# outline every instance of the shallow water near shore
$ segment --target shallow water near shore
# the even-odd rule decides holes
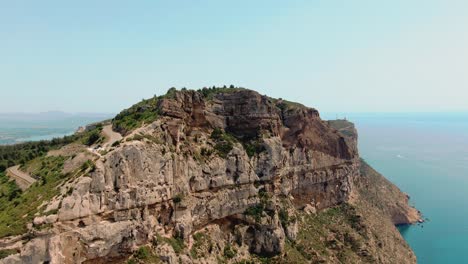
[[[356,124],[359,134],[359,147],[361,156],[378,171],[411,196],[411,203],[419,209],[427,219],[426,223],[410,226],[398,227],[401,233],[416,253],[419,263],[427,264],[467,263],[468,259],[468,148],[468,114],[351,114],[346,117]],[[334,119],[335,115],[325,116]]]

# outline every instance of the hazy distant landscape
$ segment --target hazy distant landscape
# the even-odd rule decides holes
[[[54,111],[55,112],[32,113],[0,113],[0,145],[13,144],[21,142],[32,141],[45,140],[72,134],[81,126],[111,118],[115,115],[111,114],[93,113],[79,113],[73,114]]]

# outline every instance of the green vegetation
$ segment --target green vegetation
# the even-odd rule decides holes
[[[251,206],[245,210],[244,214],[248,216],[252,216],[255,220],[256,222],[260,222],[262,217],[264,216],[264,212],[270,214],[271,216],[272,211],[266,209],[271,198],[267,191],[266,192],[265,188],[261,188],[258,193],[258,196],[260,200],[260,203],[255,205]]]
[[[157,234],[157,242],[160,243],[164,243],[168,244],[173,248],[175,253],[179,254],[184,250],[185,246],[183,239],[178,237],[176,238],[172,237],[172,238],[163,237]]]
[[[165,95],[157,96],[156,95],[152,98],[148,99],[144,99],[140,102],[121,112],[112,120],[113,129],[123,134],[127,134],[133,130],[139,127],[144,123],[150,123],[156,120],[159,115],[158,102],[163,99],[174,99],[177,92],[176,88],[172,87],[167,91]],[[209,100],[213,98],[216,93],[227,93],[242,89],[244,88],[237,88],[232,85],[229,87],[218,87],[204,88],[197,90],[202,94],[204,98]],[[183,92],[188,89],[182,88]]]
[[[159,117],[160,113],[158,106],[159,102],[164,99],[175,99],[177,89],[173,87],[167,91],[165,95],[157,96],[156,95],[149,99],[145,99],[127,109],[124,110],[117,115],[112,121],[113,129],[125,135],[144,124],[148,124],[154,122]],[[186,90],[184,87],[182,90]]]
[[[126,141],[144,141],[145,139],[153,143],[157,144],[161,144],[164,142],[158,138],[154,136],[147,134],[141,134],[137,133],[131,137],[127,138]]]
[[[190,254],[192,258],[197,259],[203,257],[205,253],[205,250],[210,250],[213,246],[211,239],[206,233],[202,232],[199,232],[193,235],[194,241],[194,243],[190,251]]]
[[[173,198],[173,202],[176,204],[180,204],[181,203],[183,199],[183,195],[182,194],[178,194]]]
[[[87,171],[89,168],[89,172],[93,172],[95,170],[96,166],[94,162],[90,160],[87,160],[86,162],[82,164],[81,169],[81,171]]]
[[[202,94],[204,98],[208,100],[212,100],[216,94],[225,93],[231,93],[237,91],[242,90],[245,88],[235,87],[233,86],[235,85],[230,85],[229,87],[225,86],[221,87],[216,87],[214,86],[210,88],[205,87],[196,91]]]
[[[6,197],[7,201],[11,201],[20,196],[22,192],[16,184],[14,180],[10,180],[3,172],[0,172],[0,200],[1,202],[4,197],[5,199]],[[1,209],[1,204],[0,207]]]
[[[306,108],[305,106],[299,103],[295,102],[288,101],[281,98],[277,99],[272,98],[268,98],[273,101],[279,109],[283,112],[290,109]]]
[[[93,144],[101,139],[100,132],[103,126],[99,124],[93,130],[47,141],[30,142],[13,145],[4,146],[0,146],[0,237],[23,234],[27,231],[26,224],[34,219],[34,214],[39,211],[38,207],[44,202],[59,194],[58,185],[70,176],[61,174],[65,157],[46,157],[47,151],[58,149],[68,144],[75,143]],[[22,165],[23,168],[33,172],[33,175],[38,181],[25,191],[21,191],[13,180],[11,182],[4,172],[7,168],[18,164]],[[82,170],[90,169],[93,170],[94,166],[92,162],[88,161],[83,165]]]
[[[224,257],[228,258],[226,259],[231,259],[235,257],[237,254],[237,250],[229,244],[226,244],[223,251]]]
[[[250,158],[266,150],[264,145],[257,139],[258,140],[246,141],[248,142],[243,142],[243,146],[247,154]]]
[[[215,145],[215,149],[220,156],[224,158],[226,158],[229,152],[232,150],[233,146],[232,142],[219,142]]]
[[[305,215],[301,218],[300,225],[300,231],[296,241],[287,241],[285,248],[285,254],[280,257],[275,257],[272,262],[275,263],[316,263],[327,262],[326,259],[330,256],[335,256],[339,259],[341,263],[355,263],[363,261],[366,263],[372,263],[372,258],[359,254],[366,239],[361,221],[353,206],[346,204],[324,210],[314,215]],[[282,222],[289,218],[285,214],[280,212],[280,218]]]
[[[179,238],[169,238],[171,239],[166,239],[166,241],[174,250],[177,254],[181,253],[185,247],[183,239]]]
[[[28,189],[21,193],[17,188],[13,186],[11,181],[6,180],[4,174],[0,174],[0,202],[0,237],[23,234],[27,231],[26,224],[33,220],[35,213],[39,211],[38,207],[45,201],[49,200],[59,193],[57,186],[65,180],[68,176],[61,173],[64,161],[64,157],[40,157],[30,162],[36,166],[34,174],[39,180]]]
[[[89,144],[99,141],[100,136],[98,135],[102,129],[102,125],[98,124],[95,129],[85,132],[63,137],[64,138],[56,138],[51,140],[47,140],[34,142],[29,142],[12,145],[0,146],[0,172],[4,171],[9,167],[16,165],[23,165],[32,160],[42,156],[46,155],[48,151],[58,149],[64,146],[72,143]],[[99,136],[98,140],[95,136]]]
[[[140,102],[121,112],[112,120],[113,128],[116,131],[118,131],[123,134],[127,134],[134,129],[140,127],[144,123],[150,123],[156,120],[158,116],[158,107],[157,109],[158,101],[162,98],[155,96],[153,98],[147,99]]]
[[[202,148],[200,152],[200,153],[202,156],[206,156],[208,157],[212,155],[213,151],[211,149],[203,148]]]
[[[127,262],[127,264],[150,263],[154,264],[155,263],[161,263],[159,256],[158,256],[150,246],[142,246],[135,252],[134,253]]]
[[[90,146],[103,140],[102,139],[102,138],[99,130],[93,130],[88,136],[83,139],[83,144]]]
[[[136,134],[130,138],[127,139],[127,141],[142,141],[144,138],[145,137],[141,134]]]
[[[149,258],[151,249],[149,247],[145,246],[144,247],[140,247],[134,254],[135,258],[140,259],[145,259]]]
[[[258,204],[245,209],[247,210],[243,213],[246,215],[251,216],[255,219],[256,222],[260,222],[262,217],[263,217],[263,213],[265,210],[265,206],[262,204]]]
[[[0,172],[4,171],[9,167],[20,164],[22,165],[29,161],[41,156],[45,155],[49,150],[57,149],[63,146],[77,141],[81,139],[85,133],[77,134],[60,138],[53,139],[49,141],[45,141],[29,142],[11,145],[0,146]]]
[[[159,97],[159,99],[175,99],[177,90],[175,87],[171,87],[170,90],[169,88],[165,95]],[[183,88],[181,89],[185,90],[187,89]]]
[[[143,137],[149,141],[154,143],[157,144],[163,144],[162,140],[161,140],[158,138],[149,134],[144,134]]]
[[[118,147],[120,145],[121,141],[117,141],[113,142],[114,143],[110,146],[113,147]]]
[[[289,213],[285,209],[281,209],[279,212],[279,218],[281,223],[283,227],[287,227],[288,223],[289,225],[290,220]]]
[[[333,128],[337,130],[342,134],[348,137],[352,137],[350,138],[356,137],[356,136],[353,123],[350,122],[345,119],[339,119],[335,120],[331,120],[326,122]]]
[[[234,145],[234,143],[238,141],[237,140],[233,135],[229,134],[218,128],[215,128],[212,132],[211,137],[216,143],[214,147],[214,148],[220,157],[226,158],[228,154],[232,149]]]
[[[159,117],[160,113],[158,106],[159,102],[164,99],[175,99],[177,91],[177,88],[172,87],[167,91],[165,95],[157,96],[156,95],[149,99],[144,99],[140,102],[121,112],[112,120],[113,129],[125,135],[144,124],[148,124],[154,122]],[[184,87],[182,90],[186,90]]]
[[[12,249],[7,249],[5,250],[0,250],[0,260],[9,256],[17,253],[17,251]]]
[[[360,218],[356,208],[348,204],[343,204],[338,206],[321,211],[313,215],[308,215],[304,213],[300,213],[301,217],[296,218],[285,210],[280,210],[279,217],[282,224],[297,220],[299,225],[299,230],[296,241],[286,240],[284,254],[277,256],[270,257],[254,256],[248,260],[237,262],[240,263],[327,263],[334,259],[338,259],[340,263],[375,263],[375,259],[364,252],[366,252],[366,241],[368,241],[367,235],[364,224]],[[249,208],[245,213],[254,216],[261,216],[265,207],[261,204]],[[225,258],[228,259],[225,252]]]

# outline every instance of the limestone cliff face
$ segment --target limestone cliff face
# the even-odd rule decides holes
[[[324,209],[346,202],[352,193],[354,180],[360,175],[360,162],[357,150],[357,136],[347,137],[321,119],[317,110],[280,100],[272,99],[249,90],[235,90],[217,93],[209,98],[196,91],[178,91],[170,98],[161,99],[157,104],[158,119],[127,134],[122,142],[95,160],[95,167],[86,174],[71,180],[66,186],[73,187],[54,200],[60,205],[53,228],[27,243],[20,253],[3,260],[5,263],[49,261],[53,263],[105,262],[124,259],[140,246],[156,241],[158,237],[176,238],[193,247],[193,234],[203,229],[220,238],[212,256],[206,256],[202,262],[187,255],[177,258],[170,248],[158,243],[157,248],[162,261],[170,263],[191,263],[216,262],[215,253],[234,241],[247,252],[265,256],[273,256],[283,253],[286,239],[294,240],[298,232],[294,220],[286,226],[284,220],[285,203],[290,203],[295,208]]]

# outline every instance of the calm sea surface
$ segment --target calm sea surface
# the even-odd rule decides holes
[[[357,125],[359,133],[359,144],[361,156],[380,172],[411,196],[411,201],[423,214],[429,220],[421,225],[400,228],[401,233],[414,250],[418,258],[418,263],[427,264],[468,263],[468,113],[466,114],[355,114],[346,117]],[[335,118],[335,115],[325,116],[325,118]]]
[[[0,145],[13,144],[28,141],[46,140],[72,134],[80,127],[95,122],[104,120],[106,118],[110,118],[110,115],[108,116],[85,117],[79,116],[75,116],[62,118],[35,120],[27,120],[29,119],[18,120],[4,119],[0,118]]]

